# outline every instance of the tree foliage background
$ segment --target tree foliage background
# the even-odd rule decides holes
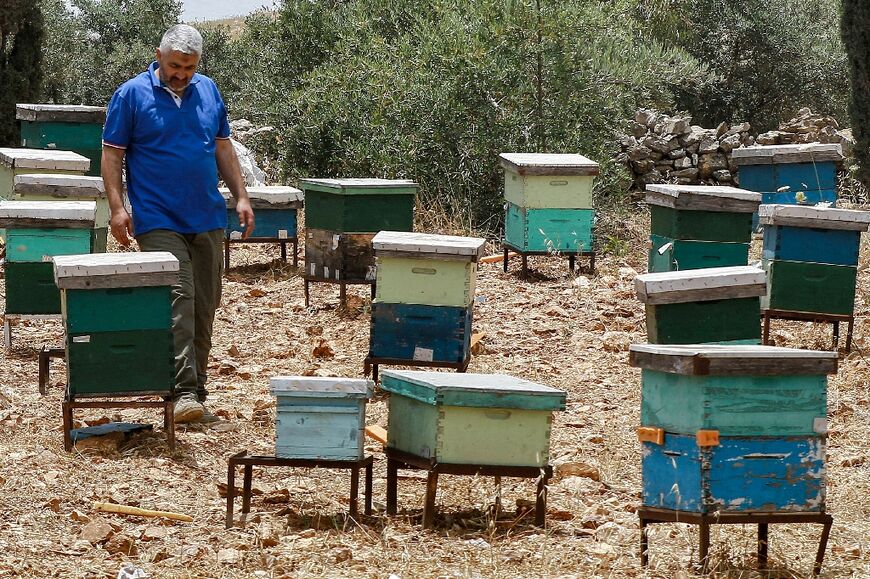
[[[17,102],[30,102],[39,98],[39,90],[41,78],[41,44],[43,36],[43,21],[40,9],[32,0],[4,0],[3,6],[0,10],[0,146],[16,146],[19,140],[19,133],[15,117],[15,106]]]
[[[750,120],[757,130],[772,127],[804,105],[842,118],[846,109],[845,53],[838,32],[839,0],[278,0],[274,9],[249,15],[240,35],[215,25],[201,26],[206,44],[201,71],[217,80],[233,117],[275,127],[274,137],[256,142],[257,150],[278,163],[283,181],[302,176],[378,176],[419,180],[427,203],[442,203],[480,228],[497,227],[502,214],[498,153],[506,151],[579,152],[601,163],[604,172],[597,191],[601,206],[619,206],[629,183],[622,169],[611,161],[618,128],[638,107],[652,106],[671,112],[686,111],[706,127],[719,122]],[[39,0],[46,22],[42,99],[55,102],[105,104],[116,86],[149,64],[162,32],[179,19],[179,0],[72,0],[70,11],[62,0]]]
[[[862,0],[843,0],[842,23],[842,35],[848,57],[849,70],[852,83],[849,105],[849,110],[853,124],[853,131],[856,142],[854,153],[859,167],[858,176],[865,186],[870,187],[870,5]]]

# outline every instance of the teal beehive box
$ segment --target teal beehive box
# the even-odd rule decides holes
[[[645,201],[650,206],[651,222],[651,246],[649,254],[649,273],[655,272],[747,265],[752,228],[752,216],[762,200],[759,193],[731,187],[658,184],[651,184],[646,187]]]
[[[373,382],[363,379],[287,376],[271,377],[271,391],[277,400],[276,435],[276,456],[287,458],[355,461],[363,458],[366,401],[372,396]]]
[[[643,274],[635,278],[635,289],[638,299],[645,304],[648,341],[654,344],[741,343],[748,344],[759,344],[761,339],[760,310],[760,297],[766,293],[766,274],[761,268],[747,266],[740,266]]]
[[[102,145],[102,132],[106,116],[106,108],[94,106],[46,104],[16,104],[16,117],[20,123],[21,146],[39,149],[53,149],[74,151],[88,158],[91,163],[88,175],[100,176]]]
[[[6,228],[7,239],[5,273],[6,295],[6,314],[29,315],[51,315],[60,313],[60,293],[54,282],[50,257],[58,255],[89,253],[92,247],[92,228],[94,223],[95,207],[94,202],[48,202],[0,201],[0,227]]]
[[[387,370],[382,373],[381,387],[390,393],[388,429],[388,447],[441,463],[513,466],[543,466],[549,463],[549,449],[553,412],[565,409],[566,393],[557,389],[510,376],[497,374],[475,374]]]
[[[177,259],[169,252],[127,252],[121,253],[63,256],[53,258],[55,280],[61,291],[61,305],[66,333],[67,384],[70,397],[150,395],[171,395],[174,389],[175,375],[171,303],[171,286],[177,283],[179,266]]]

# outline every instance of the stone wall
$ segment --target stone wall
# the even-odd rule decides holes
[[[622,135],[619,140],[621,150],[617,159],[627,165],[633,176],[635,188],[642,190],[646,184],[666,182],[681,184],[739,185],[736,166],[731,159],[732,149],[746,146],[818,142],[827,143],[835,142],[843,145],[844,154],[848,156],[853,142],[850,129],[840,130],[837,122],[833,117],[815,114],[807,108],[798,111],[798,116],[780,125],[779,129],[755,136],[748,122],[730,125],[724,122],[712,129],[691,124],[691,117],[684,115],[669,116],[650,109],[639,109],[631,126],[632,135]]]

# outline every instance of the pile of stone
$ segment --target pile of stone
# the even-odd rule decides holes
[[[851,129],[840,129],[837,120],[830,116],[813,113],[809,108],[803,108],[798,111],[798,116],[780,125],[778,130],[769,131],[758,135],[755,141],[761,145],[771,145],[813,143],[841,143],[845,157],[850,157],[854,140]]]
[[[643,189],[646,184],[666,182],[681,184],[733,184],[738,169],[731,160],[731,151],[736,148],[755,144],[755,139],[750,133],[750,124],[745,122],[731,126],[723,122],[716,128],[710,129],[691,124],[691,116],[668,116],[653,110],[641,109],[636,114],[632,127],[632,134],[620,138],[621,152],[617,159],[627,164],[633,175],[635,187]]]

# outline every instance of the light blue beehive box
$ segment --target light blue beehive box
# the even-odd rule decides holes
[[[281,376],[270,378],[271,390],[277,401],[276,434],[276,457],[289,458],[331,460],[359,460],[363,458],[363,450],[366,402],[372,396],[373,384],[371,380],[325,377]]]

